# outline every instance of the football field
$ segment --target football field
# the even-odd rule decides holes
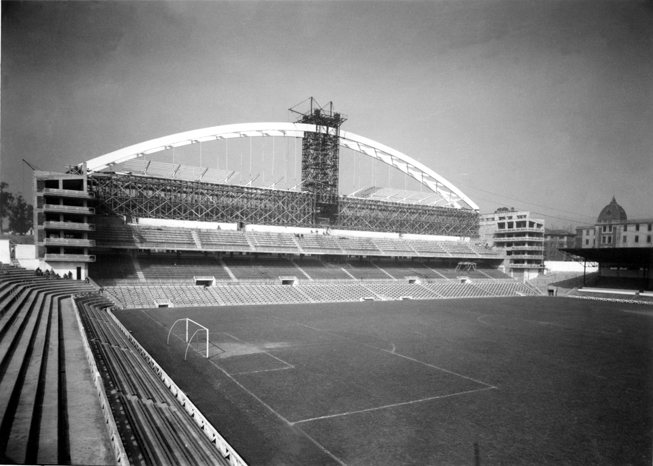
[[[199,308],[169,308],[116,311],[116,315],[184,391],[249,465],[294,465],[345,464],[349,465],[448,464],[474,465],[515,464],[651,464],[653,367],[653,306],[610,303],[562,298],[535,297],[376,302]],[[179,318],[190,318],[209,329],[209,358],[203,358],[204,347],[200,341],[191,344],[186,362],[183,323],[175,325],[169,346],[165,343],[171,326]]]

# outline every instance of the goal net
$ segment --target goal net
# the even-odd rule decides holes
[[[197,352],[204,355],[205,358],[209,358],[209,329],[189,318],[182,318],[174,322],[170,328],[167,340],[167,344],[169,344],[171,335],[173,335],[173,330],[175,330],[174,335],[183,340],[186,344],[184,359],[185,361],[187,358],[188,351],[191,347]],[[177,326],[181,321],[181,325]]]

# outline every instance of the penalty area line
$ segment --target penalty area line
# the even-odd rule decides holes
[[[394,355],[432,368],[441,371],[463,378],[485,386],[489,389],[499,388],[490,384],[467,376],[433,365],[402,354],[381,349],[383,351]]]
[[[269,369],[250,371],[239,372],[231,373],[231,375],[245,375],[258,373],[269,372],[285,370],[294,369],[294,366],[290,366],[286,367],[272,369]]]
[[[359,410],[355,410],[347,412],[321,416],[295,421],[291,422],[291,425],[332,418],[339,417],[368,412],[408,405],[439,399],[474,393],[493,389],[497,389],[497,387],[492,386],[483,388],[444,395],[423,398],[421,399],[392,404]]]

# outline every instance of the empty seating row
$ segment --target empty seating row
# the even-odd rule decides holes
[[[351,280],[354,278],[343,270],[340,265],[332,264],[314,259],[303,259],[294,261],[296,265],[302,269],[312,280]]]
[[[472,243],[455,241],[406,240],[402,238],[372,238],[353,236],[334,236],[315,233],[278,233],[259,231],[247,231],[203,229],[196,230],[180,228],[131,225],[100,224],[95,231],[89,233],[89,238],[95,240],[98,246],[128,247],[148,249],[191,249],[225,251],[237,251],[284,252],[295,253],[300,252],[313,253],[376,256],[472,257],[485,258],[501,258],[498,252]]]
[[[75,374],[62,357],[64,340],[69,345],[71,336],[62,321],[61,301],[74,293],[92,290],[91,286],[78,281],[64,280],[49,280],[44,277],[35,277],[32,272],[21,269],[3,269],[0,275],[0,286],[3,306],[0,315],[0,459],[19,464],[33,463],[44,464],[81,463],[89,459],[81,453],[75,438],[70,439],[70,431],[67,427],[72,422],[84,428],[88,425],[88,418],[78,419],[75,413],[70,411],[66,394],[70,389],[61,374],[68,372],[68,380],[74,380]]]
[[[422,263],[414,261],[409,262],[389,261],[380,261],[382,262],[375,263],[395,279],[404,279],[407,277],[412,277],[436,279],[440,279],[444,277]]]
[[[289,259],[257,259],[246,257],[239,257],[237,258],[224,258],[223,262],[237,279],[242,280],[250,279],[275,280],[282,276],[297,276],[302,274]]]
[[[357,279],[391,279],[392,277],[382,269],[368,261],[359,261],[353,260],[344,265],[344,269]]]
[[[485,275],[491,278],[496,279],[512,279],[512,277],[497,269],[492,268],[488,267],[477,267],[477,271],[481,272]]]
[[[295,237],[298,243],[304,251],[325,252],[334,252],[341,253],[343,252],[340,246],[332,236],[316,234],[303,234]]]
[[[424,287],[445,298],[460,298],[483,297],[491,296],[485,291],[472,284],[467,283],[447,282],[441,282],[437,283],[429,283],[423,284]]]
[[[138,262],[144,277],[147,280],[190,280],[196,276],[212,276],[218,280],[231,280],[230,276],[219,261],[213,257],[187,257],[157,256],[153,255],[151,256],[139,256]]]
[[[522,295],[526,296],[539,295],[533,289],[522,283],[502,281],[487,281],[485,282],[474,282],[475,286],[487,292],[488,294],[496,296],[515,296]]]
[[[120,286],[104,288],[122,308],[150,308],[159,305],[186,306],[210,306],[256,304],[269,304],[355,301],[370,297],[377,299],[398,299],[408,296],[414,299],[425,299],[539,295],[537,291],[526,285],[516,282],[487,279],[466,283],[448,280],[439,280],[421,283],[393,282],[340,282],[336,283],[303,281],[294,286],[275,284],[256,284],[222,285],[211,287],[150,285],[146,286]]]
[[[89,239],[95,240],[98,246],[110,246],[114,247],[121,246],[130,247],[135,246],[138,239],[135,235],[135,231],[131,226],[123,225],[106,225],[98,224],[95,230],[88,233]]]
[[[468,243],[462,242],[450,241],[441,242],[441,245],[444,250],[450,254],[455,256],[459,255],[463,255],[465,256],[469,255],[473,256],[477,256],[474,250],[471,249],[468,245]]]
[[[212,288],[187,285],[152,285],[140,286],[123,285],[119,286],[111,286],[105,287],[105,292],[124,308],[148,308],[157,307],[158,304],[164,304],[168,302],[172,305],[177,307],[184,306],[212,306],[223,305],[224,303]]]
[[[311,302],[299,287],[276,285],[261,285],[249,284],[251,285],[233,286],[222,286],[211,289],[226,305],[269,304],[283,304],[302,303]]]
[[[368,238],[354,237],[337,237],[336,241],[342,250],[350,254],[373,255],[378,255],[382,254],[381,250]]]
[[[388,284],[365,284],[364,286],[382,299],[400,299],[405,297],[409,297],[412,299],[438,299],[440,296],[431,290],[418,284],[398,283],[390,283]]]
[[[231,250],[250,250],[251,248],[246,236],[242,232],[225,230],[198,230],[198,235],[203,248],[208,249],[213,249],[226,251]]]
[[[139,242],[141,247],[149,247],[163,249],[196,249],[197,246],[192,235],[191,230],[180,228],[137,227],[135,228],[138,235]]]
[[[263,251],[268,250],[275,251],[279,251],[291,253],[298,253],[299,251],[292,235],[279,233],[257,232],[251,232],[246,234],[254,246],[256,250]]]
[[[419,254],[426,256],[448,256],[447,251],[444,250],[440,242],[421,240],[411,240],[406,242]]]
[[[373,241],[379,250],[385,253],[397,253],[397,255],[402,255],[398,253],[406,253],[406,255],[414,255],[415,251],[408,242],[400,239],[396,239],[374,238]]]
[[[95,280],[104,280],[129,279],[134,280],[138,278],[132,257],[127,255],[115,254],[110,255],[97,256],[96,262],[89,263],[89,275]]]
[[[374,293],[360,284],[356,283],[348,284],[349,283],[327,285],[311,284],[302,284],[300,290],[314,302],[337,302],[358,301],[370,297],[377,297]]]
[[[82,297],[76,300],[90,347],[106,388],[106,395],[111,405],[115,420],[121,431],[122,442],[131,464],[211,464],[226,465],[231,463],[224,457],[163,382],[160,376],[116,324],[105,310],[110,303],[93,298]]]
[[[301,280],[340,280],[367,279],[404,280],[408,277],[416,277],[424,279],[455,279],[462,276],[478,279],[512,279],[504,273],[488,267],[474,270],[457,270],[452,265],[433,262],[383,260],[379,261],[355,260],[332,262],[306,258],[293,260],[282,258],[257,258],[250,256],[225,257],[220,260],[213,256],[158,254],[137,256],[136,260],[127,255],[97,255],[97,261],[89,266],[90,276],[102,285],[113,285],[117,283],[131,283],[139,281],[138,267],[145,281],[160,282],[175,282],[193,284],[193,277],[203,276],[214,277],[217,281],[244,280],[261,280],[276,281],[282,276],[294,276]],[[0,288],[0,304],[2,297],[2,288]]]

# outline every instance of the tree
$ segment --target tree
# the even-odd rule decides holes
[[[33,206],[26,203],[21,194],[18,194],[13,200],[9,208],[8,216],[10,229],[19,234],[25,234],[32,228],[33,220]]]
[[[3,226],[4,218],[8,216],[9,210],[13,200],[13,195],[9,192],[4,191],[9,185],[5,182],[0,182],[0,234],[4,233],[3,232]]]

